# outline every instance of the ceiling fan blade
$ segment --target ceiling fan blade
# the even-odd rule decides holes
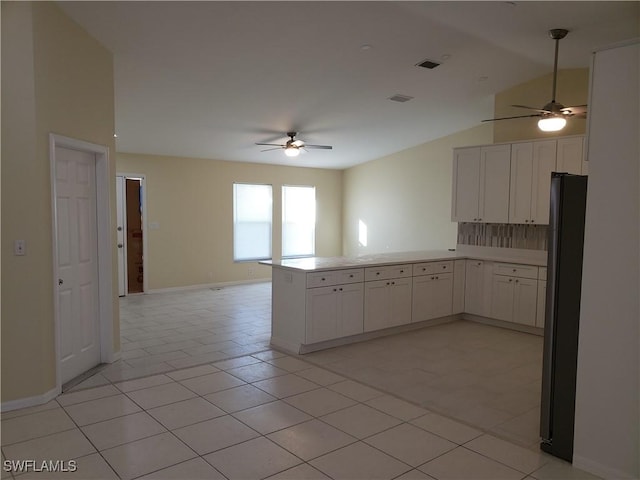
[[[287,145],[280,144],[266,143],[256,143],[256,145],[263,146],[275,146],[283,148]]]
[[[304,146],[305,148],[318,149],[330,149],[334,148],[332,146],[324,145],[313,145],[305,144]]]
[[[284,148],[283,146],[278,146],[274,148],[272,148],[261,150],[261,152],[265,152],[274,150],[278,150]]]
[[[531,110],[543,113],[551,113],[549,112],[551,111],[547,110],[521,105],[511,105],[511,107],[522,108]]]
[[[540,117],[544,115],[540,114],[532,114],[530,115],[525,115],[517,116],[505,117],[490,119],[483,120],[480,122],[488,122],[495,121],[512,119],[523,118],[536,117]]]

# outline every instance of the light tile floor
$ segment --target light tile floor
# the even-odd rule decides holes
[[[3,460],[57,460],[78,462],[76,473],[2,472],[2,478],[151,479],[393,479],[533,479],[596,478],[537,450],[506,441],[502,432],[487,432],[486,425],[475,429],[470,419],[454,420],[455,412],[445,412],[437,397],[414,398],[417,391],[403,390],[403,382],[414,383],[425,390],[430,383],[444,389],[448,373],[458,373],[451,382],[451,392],[473,395],[467,388],[476,385],[465,372],[492,378],[502,352],[512,374],[492,380],[496,388],[528,370],[516,362],[531,346],[527,340],[520,342],[508,332],[464,322],[434,327],[442,339],[436,342],[423,331],[305,356],[291,357],[265,347],[263,328],[267,326],[269,286],[264,284],[210,291],[130,297],[123,301],[123,345],[134,343],[129,350],[144,350],[144,358],[174,352],[184,352],[183,359],[201,356],[189,349],[202,345],[225,344],[210,351],[224,356],[182,369],[165,356],[142,366],[128,364],[104,372],[45,405],[1,414]],[[488,371],[476,370],[466,348],[485,350]],[[199,340],[212,335],[224,336],[224,340],[205,344]],[[499,331],[499,341],[492,343],[486,329]],[[417,368],[412,355],[435,368]],[[385,368],[404,380],[391,384]],[[149,365],[163,364],[161,373],[149,373]],[[212,327],[200,321],[215,311]],[[258,353],[234,349],[248,345]],[[444,366],[448,357],[457,368]],[[180,339],[161,333],[167,329]],[[440,352],[428,358],[428,351]],[[363,370],[370,359],[370,370]]]

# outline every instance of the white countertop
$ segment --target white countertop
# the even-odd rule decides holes
[[[279,268],[310,272],[317,271],[352,268],[432,261],[463,259],[473,259],[540,266],[547,266],[547,252],[539,251],[499,248],[458,246],[457,250],[437,250],[406,252],[397,252],[365,255],[350,257],[313,257],[263,261],[259,263]]]

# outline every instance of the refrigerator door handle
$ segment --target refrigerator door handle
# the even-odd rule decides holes
[[[548,283],[546,291],[546,301],[543,358],[541,412],[540,423],[540,434],[543,442],[550,443],[552,438],[551,427],[552,423],[553,379],[554,353],[556,318],[556,299],[558,254],[559,256],[558,243],[560,225],[559,218],[560,200],[561,202],[560,190],[561,178],[552,176],[551,181],[550,210],[549,226],[550,230],[548,250]]]

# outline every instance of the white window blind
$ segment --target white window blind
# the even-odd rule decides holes
[[[264,260],[272,258],[272,245],[271,241],[272,225],[272,185],[243,184],[237,183],[233,186],[234,257],[234,261]]]
[[[282,219],[283,223],[282,236],[282,257],[288,257],[314,256],[315,252],[315,238],[316,206],[315,187],[307,186],[282,186]]]

